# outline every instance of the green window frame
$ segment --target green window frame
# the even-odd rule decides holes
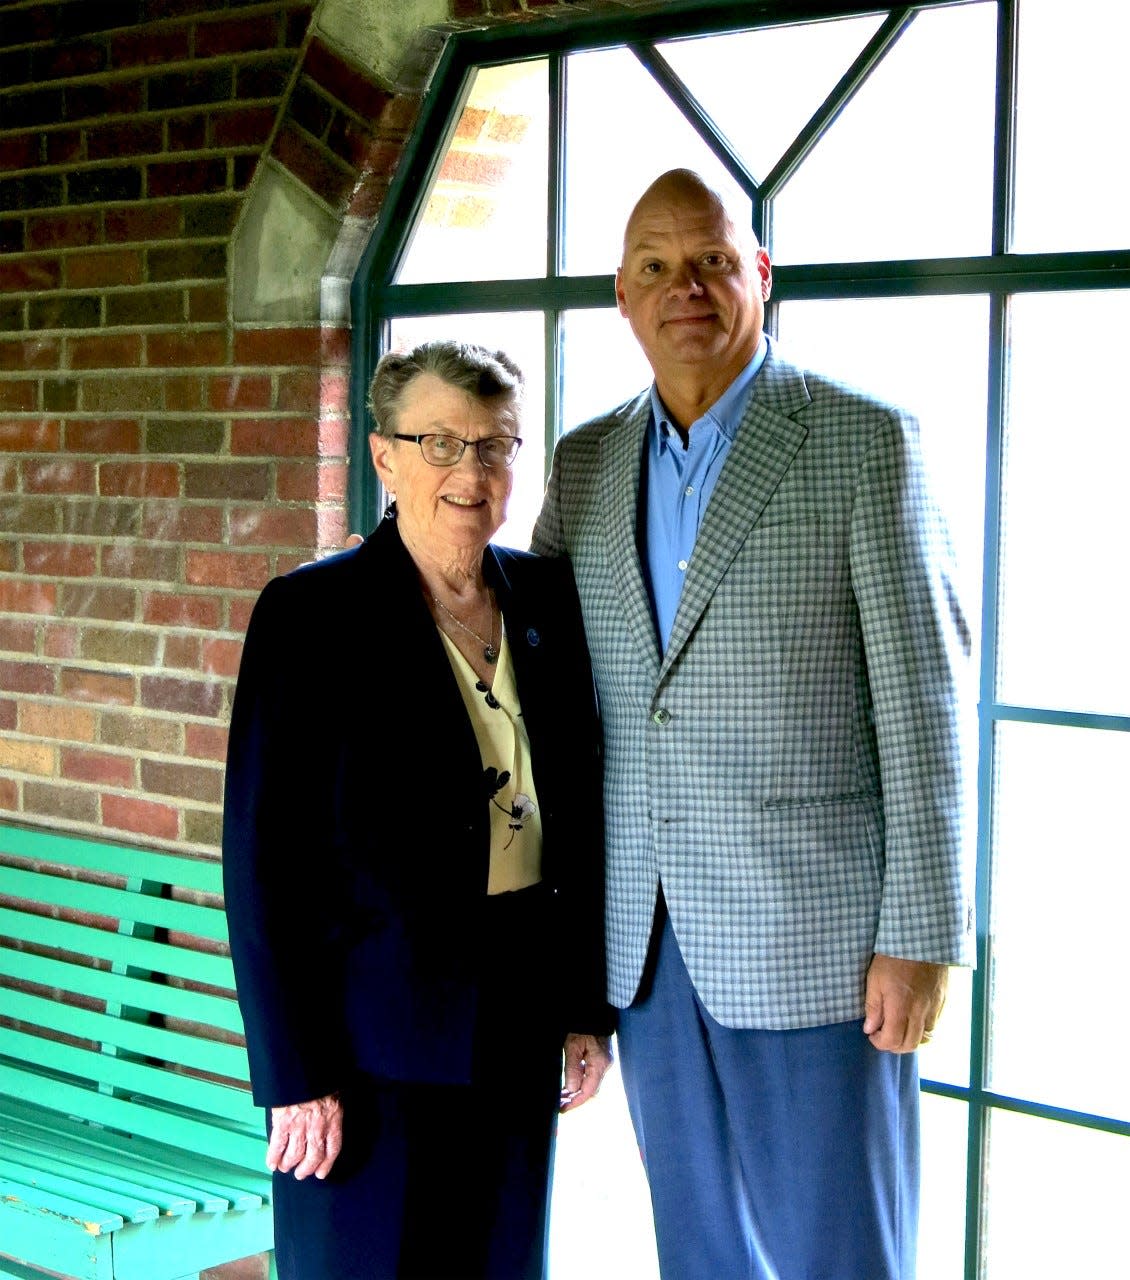
[[[353,284],[352,458],[367,458],[366,387],[395,317],[533,310],[545,318],[546,465],[561,430],[561,316],[565,311],[613,305],[612,275],[568,275],[563,271],[565,90],[564,59],[574,53],[617,45],[629,47],[752,201],[754,230],[767,243],[774,196],[825,135],[844,108],[919,14],[955,0],[929,0],[900,7],[766,0],[757,4],[674,3],[648,15],[594,15],[458,34],[449,39],[430,86],[417,127],[391,185],[377,234],[367,248]],[[1002,499],[1009,370],[1010,300],[1024,294],[1130,289],[1130,243],[1100,251],[1012,253],[1019,11],[1025,0],[956,0],[960,3],[995,3],[997,36],[991,250],[983,256],[774,266],[774,295],[766,326],[774,333],[778,306],[796,300],[859,299],[978,294],[988,298],[988,383],[979,740],[979,814],[977,846],[978,966],[973,979],[968,1085],[923,1079],[922,1091],[967,1103],[965,1280],[984,1276],[987,1127],[991,1112],[1010,1112],[1130,1138],[1130,1116],[1095,1114],[995,1092],[988,1085],[987,1041],[990,1017],[994,754],[999,727],[1013,723],[1130,733],[1130,715],[1021,705],[998,700]],[[534,59],[547,59],[550,103],[547,252],[544,276],[458,283],[396,284],[396,275],[457,122],[476,68]],[[877,13],[885,14],[875,34],[770,173],[759,183],[655,45],[663,40]],[[378,510],[377,484],[368,465],[354,465],[350,475],[351,528],[370,527]]]

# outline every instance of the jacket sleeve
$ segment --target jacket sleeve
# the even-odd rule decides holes
[[[885,826],[885,871],[875,951],[905,958],[953,964],[972,964],[974,950],[972,865],[973,821],[970,632],[958,598],[949,539],[941,513],[929,493],[919,448],[917,422],[888,409],[871,440],[858,477],[852,512],[850,549],[853,585],[859,609],[879,755]]]
[[[316,684],[319,668],[310,645],[302,642],[303,624],[313,610],[301,607],[291,582],[277,578],[262,592],[249,624],[235,695],[229,739],[223,826],[223,859],[225,898],[239,1001],[245,1025],[254,1099],[263,1106],[285,1105],[324,1096],[341,1086],[345,1039],[342,1010],[341,922],[334,919],[334,870],[328,848],[330,764],[320,758],[318,743],[325,740],[326,707],[334,697]]]

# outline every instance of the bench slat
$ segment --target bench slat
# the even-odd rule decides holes
[[[0,824],[0,852],[26,858],[132,878],[143,872],[144,878],[218,894],[222,893],[222,870],[217,859],[202,859],[157,852],[147,849],[88,840],[60,833]]]
[[[76,1179],[61,1172],[33,1167],[19,1161],[0,1156],[0,1177],[13,1185],[22,1185],[25,1189],[25,1198],[32,1204],[40,1194],[52,1194],[72,1199],[77,1203],[89,1206],[88,1213],[104,1212],[117,1214],[124,1222],[149,1222],[160,1216],[160,1207],[152,1202],[118,1194],[85,1178]]]
[[[32,1144],[49,1143],[74,1154],[79,1160],[103,1162],[108,1168],[131,1170],[196,1200],[200,1211],[255,1208],[270,1199],[271,1177],[261,1157],[258,1170],[248,1170],[145,1138],[128,1137],[11,1101],[0,1103],[0,1117],[14,1136]],[[259,1150],[265,1157],[265,1138]]]
[[[115,1046],[122,1050],[243,1082],[249,1079],[246,1053],[243,1047],[118,1017],[109,1027],[104,1013],[62,1003],[56,999],[4,988],[0,993],[0,1011],[11,1019],[81,1039],[109,1044],[105,1037],[112,1034]]]
[[[21,1071],[0,1060],[0,1091],[25,1102],[41,1105],[66,1115],[76,1115],[128,1133],[137,1133],[172,1146],[177,1146],[246,1167],[257,1167],[263,1160],[265,1139],[259,1134],[236,1130],[172,1112],[136,1104],[71,1084]]]
[[[166,1186],[122,1176],[122,1171],[112,1168],[108,1162],[100,1160],[96,1169],[89,1160],[84,1162],[61,1146],[45,1143],[16,1142],[9,1132],[0,1136],[0,1158],[35,1168],[53,1168],[63,1175],[79,1182],[93,1182],[111,1192],[155,1205],[161,1214],[176,1216],[197,1211],[196,1199],[169,1190]]]
[[[34,915],[0,906],[0,936],[98,958],[117,964],[192,980],[225,989],[234,990],[234,974],[229,956],[187,950],[182,947],[46,916]]]
[[[0,893],[29,901],[49,904],[221,941],[227,941],[225,912],[217,908],[99,884],[4,865],[0,865]]]
[[[67,990],[111,1003],[212,1026],[242,1035],[243,1026],[236,1001],[231,998],[196,992],[24,952],[13,952],[0,949],[0,974],[55,989]]]
[[[62,1073],[152,1099],[238,1122],[249,1122],[252,1114],[249,1094],[230,1086],[203,1080],[133,1059],[86,1049],[0,1026],[0,1053],[18,1063]]]
[[[9,1200],[15,1204],[29,1208],[33,1211],[59,1218],[70,1224],[78,1226],[89,1235],[98,1236],[119,1229],[125,1224],[121,1215],[49,1192],[37,1193],[34,1206],[30,1205],[27,1194],[27,1188],[22,1184],[0,1176],[0,1202]]]

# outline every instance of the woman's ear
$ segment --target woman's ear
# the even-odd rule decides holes
[[[393,465],[394,449],[395,441],[377,432],[372,432],[369,436],[370,453],[375,471],[384,489],[390,493],[395,493],[395,469]]]

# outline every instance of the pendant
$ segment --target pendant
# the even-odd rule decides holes
[[[483,651],[483,655],[485,660],[488,664],[493,665],[497,663],[499,656],[499,652],[492,644],[488,644]]]

